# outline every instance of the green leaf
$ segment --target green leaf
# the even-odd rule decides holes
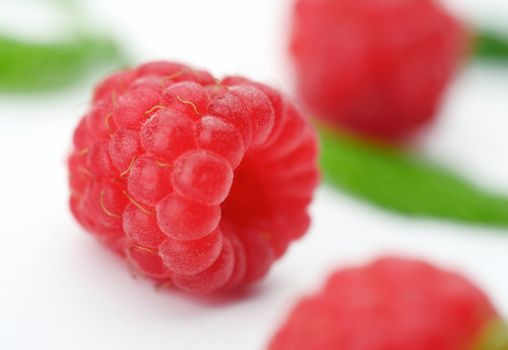
[[[508,60],[508,38],[504,35],[491,31],[478,30],[476,33],[474,51],[474,57],[481,59],[497,60],[499,61],[504,60]]]
[[[62,87],[83,76],[96,66],[100,64],[113,63],[121,64],[123,60],[121,53],[117,46],[109,39],[90,37],[77,35],[72,39],[64,42],[38,43],[18,40],[4,36],[0,36],[0,91],[19,92],[49,90]]]
[[[320,128],[322,145],[321,164],[325,180],[330,184],[342,190],[383,208],[406,215],[446,219],[450,220],[504,227],[508,227],[508,198],[496,195],[483,190],[450,171],[438,165],[402,151],[367,143]]]

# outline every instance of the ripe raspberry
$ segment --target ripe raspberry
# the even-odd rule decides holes
[[[480,349],[485,350],[504,349],[504,347],[486,347],[490,340],[500,340],[507,334],[508,329],[501,325],[499,318],[486,296],[477,288],[462,277],[452,272],[444,271],[423,262],[390,258],[385,258],[364,267],[349,268],[334,273],[321,291],[300,301],[293,309],[288,318],[272,340],[268,349],[275,350],[337,349],[346,350],[358,349],[379,350],[463,350]]]
[[[298,93],[312,113],[335,126],[366,137],[388,141],[399,141],[411,136],[432,122],[444,91],[466,53],[467,35],[465,28],[458,20],[452,17],[434,0],[295,0],[290,48],[295,70]]]
[[[170,62],[153,62],[111,76],[96,87],[90,110],[80,122],[74,134],[74,148],[69,161],[72,212],[81,225],[110,247],[124,256],[137,271],[162,283],[195,293],[211,293],[235,288],[261,279],[275,260],[281,257],[291,241],[306,233],[310,220],[306,210],[318,181],[316,138],[310,125],[283,96],[268,86],[238,77],[229,77],[218,82],[208,73]]]

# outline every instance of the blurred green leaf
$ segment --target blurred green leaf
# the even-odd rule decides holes
[[[437,218],[503,227],[508,226],[508,198],[489,193],[472,184],[443,167],[399,150],[368,144],[347,136],[339,135],[321,127],[320,132],[322,144],[321,164],[325,179],[329,184],[378,206],[406,215]]]
[[[45,43],[38,43],[18,40],[4,36],[0,36],[0,91],[8,91],[19,92],[49,90],[64,86],[74,81],[88,72],[97,65],[109,63],[122,64],[122,55],[115,43],[108,39],[76,35],[74,39],[63,42]]]
[[[476,34],[474,51],[474,55],[478,58],[482,59],[499,60],[508,60],[508,38],[502,34],[491,31],[478,30]]]

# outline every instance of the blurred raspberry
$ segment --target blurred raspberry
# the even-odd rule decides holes
[[[124,256],[137,271],[162,283],[195,293],[210,293],[238,287],[261,279],[275,260],[280,257],[291,242],[305,233],[309,225],[307,209],[318,181],[316,138],[310,125],[279,93],[267,86],[237,77],[229,77],[218,83],[209,73],[171,62],[152,62],[133,69],[114,74],[97,86],[89,112],[83,117],[74,134],[74,148],[69,161],[72,212],[81,225],[96,236],[105,244]]]
[[[506,333],[506,328],[490,329],[499,319],[489,300],[480,290],[462,277],[452,272],[444,271],[423,262],[391,258],[385,258],[363,267],[349,268],[334,273],[321,291],[300,301],[293,309],[288,318],[271,341],[269,350],[333,350],[337,349],[346,350],[465,350],[474,349],[491,350],[504,348],[490,348],[481,346],[489,343],[487,339]],[[481,342],[477,342],[485,335]]]
[[[433,121],[445,90],[466,54],[468,35],[464,26],[449,14],[435,0],[295,0],[293,16],[290,50],[294,65],[298,92],[312,114],[339,128],[370,138],[387,141],[401,141],[415,134]]]

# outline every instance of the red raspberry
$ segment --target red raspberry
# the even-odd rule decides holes
[[[288,318],[272,340],[269,346],[271,350],[333,350],[337,349],[346,350],[461,350],[480,349],[485,350],[504,349],[504,347],[494,348],[484,346],[494,339],[500,340],[502,336],[506,336],[507,328],[496,328],[491,326],[501,325],[500,320],[488,299],[480,290],[458,274],[441,270],[423,262],[390,258],[384,258],[364,267],[349,268],[334,273],[321,291],[300,301],[293,309]]]
[[[290,49],[294,64],[298,92],[312,113],[335,126],[371,138],[397,142],[414,134],[432,121],[443,93],[466,53],[467,34],[464,26],[451,16],[435,0],[295,0]]]
[[[71,198],[71,209],[80,224],[121,255],[141,274],[190,292],[209,293],[231,289],[261,279],[275,260],[283,254],[289,243],[305,233],[310,221],[306,210],[318,181],[316,138],[310,125],[284,97],[270,87],[240,77],[229,77],[218,83],[210,74],[183,65],[166,62],[154,62],[115,74],[104,80],[95,90],[91,107],[74,132],[74,149],[69,159]]]

